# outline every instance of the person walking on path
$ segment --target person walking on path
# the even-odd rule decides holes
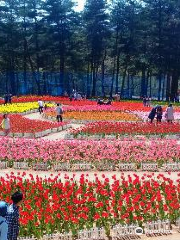
[[[8,207],[7,212],[6,220],[8,225],[8,234],[7,239],[10,240],[17,240],[17,238],[19,234],[19,208],[22,203],[23,199],[23,194],[20,192],[18,191],[13,194],[12,193],[11,199],[13,203]]]
[[[3,201],[0,201],[0,240],[7,240],[8,229],[8,225],[5,216],[6,218],[7,212],[7,203]]]
[[[163,110],[161,106],[158,106],[156,112],[157,110],[157,116],[156,119],[157,117],[157,122],[161,122],[163,113]]]
[[[169,105],[166,110],[165,115],[165,117],[168,123],[169,121],[171,124],[174,119],[174,112],[172,104],[169,104]]]
[[[63,110],[60,104],[57,104],[56,110],[57,120],[59,123],[61,121],[62,123],[62,118]]]
[[[149,113],[148,119],[149,118],[151,123],[152,123],[155,117],[156,113],[156,107],[154,107],[150,110],[152,111]]]
[[[39,110],[40,115],[42,112],[43,114],[43,105],[44,107],[43,102],[42,100],[38,100]]]
[[[9,133],[10,131],[10,119],[9,119],[7,114],[4,114],[3,117],[3,119],[1,123],[1,126],[5,134],[6,137]]]

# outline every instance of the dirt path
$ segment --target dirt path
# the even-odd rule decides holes
[[[105,178],[109,178],[110,183],[114,182],[113,178],[116,176],[117,181],[118,179],[120,180],[123,173],[124,178],[128,178],[128,176],[131,176],[132,180],[135,179],[135,176],[143,177],[143,176],[148,179],[149,175],[153,174],[153,178],[156,179],[159,174],[163,174],[166,178],[169,178],[176,182],[180,177],[178,172],[171,172],[173,173],[169,174],[166,172],[157,172],[153,173],[147,172],[124,172],[124,173],[112,171],[98,171],[100,172],[94,171],[85,171],[69,172],[65,172],[61,171],[55,172],[51,170],[47,171],[43,171],[25,170],[6,169],[0,170],[0,177],[6,177],[6,174],[10,174],[12,173],[17,176],[23,174],[24,171],[26,174],[26,178],[29,178],[29,174],[33,175],[34,178],[38,177],[37,176],[42,178],[43,179],[51,177],[55,177],[58,176],[58,177],[62,182],[66,181],[65,177],[69,177],[69,179],[73,178],[78,182],[81,176],[84,175],[87,179],[91,181],[95,181],[97,176],[100,180],[104,180]]]

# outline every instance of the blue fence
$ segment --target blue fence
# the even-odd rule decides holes
[[[92,90],[92,76],[85,73],[65,73],[62,81],[62,75],[58,72],[40,72],[36,73],[28,72],[25,74],[22,72],[17,72],[13,73],[10,72],[6,73],[0,73],[0,94],[1,96],[7,93],[11,93],[14,95],[26,95],[30,94],[59,96],[64,94],[66,91],[69,95],[73,89],[83,94],[89,95]],[[137,76],[127,76],[125,80],[123,90],[121,89],[122,83],[122,78],[123,77],[119,76],[118,83],[118,91],[122,93],[121,97],[127,98],[138,97],[142,95],[141,77]],[[109,96],[112,88],[114,95],[116,89],[115,82],[110,74],[106,74],[102,83],[102,78],[101,74],[97,75],[96,90],[96,96],[102,96],[104,95]],[[158,81],[156,77],[152,77],[147,87],[147,95],[156,98],[158,95]],[[163,85],[162,83],[161,95],[161,99],[166,96],[166,81],[165,80]]]

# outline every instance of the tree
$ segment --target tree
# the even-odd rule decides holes
[[[83,17],[86,37],[88,56],[88,63],[89,61],[88,67],[90,64],[90,70],[92,77],[92,90],[91,95],[94,96],[96,95],[96,86],[98,69],[103,60],[103,58],[107,44],[107,37],[108,39],[110,33],[109,28],[109,23],[107,9],[106,10],[107,6],[106,0],[87,0],[85,6]]]

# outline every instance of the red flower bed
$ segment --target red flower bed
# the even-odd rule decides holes
[[[72,133],[75,137],[79,134],[85,134],[92,135],[96,134],[101,135],[110,135],[110,134],[114,135],[123,134],[127,134],[131,135],[136,134],[175,134],[180,133],[180,124],[178,123],[171,124],[167,123],[154,124],[148,123],[142,123],[136,122],[138,123],[118,122],[114,122],[116,123],[110,122],[95,122],[97,123],[92,123],[88,124],[85,126],[75,130],[72,130]]]
[[[9,115],[11,127],[11,132],[14,133],[34,133],[43,131],[49,129],[55,128],[67,124],[66,122],[58,123],[50,122],[46,121],[34,120],[28,119],[20,115],[15,115]],[[2,116],[0,116],[0,123],[2,120]]]
[[[1,177],[0,186],[0,198],[10,203],[10,196],[16,189],[20,189],[25,194],[25,198],[20,213],[20,221],[21,225],[20,232],[21,236],[33,236],[39,237],[47,233],[52,233],[56,231],[62,232],[67,231],[72,231],[74,235],[81,229],[93,227],[95,225],[99,227],[104,226],[106,230],[116,223],[126,224],[137,223],[141,226],[144,222],[160,219],[170,219],[173,223],[180,215],[179,209],[180,207],[180,178],[176,183],[160,174],[155,181],[153,174],[141,177],[141,179],[136,175],[126,178],[122,175],[117,179],[115,175],[110,179],[103,175],[104,181],[100,182],[97,176],[94,183],[89,180],[82,174],[78,183],[66,176],[65,181],[61,182],[57,177],[52,177],[44,180],[38,177],[35,180],[31,174],[29,180],[25,179],[19,175],[16,178],[13,174],[5,179]],[[23,173],[23,176],[27,174]]]
[[[77,106],[92,105],[96,105],[98,104],[94,101],[86,100],[74,101],[70,101],[68,97],[61,97],[45,96],[23,96],[21,97],[13,97],[12,100],[13,103],[26,102],[37,102],[39,100],[47,101],[51,102],[55,102],[60,103],[66,105]],[[4,102],[4,100],[0,100],[0,103],[3,104]]]

